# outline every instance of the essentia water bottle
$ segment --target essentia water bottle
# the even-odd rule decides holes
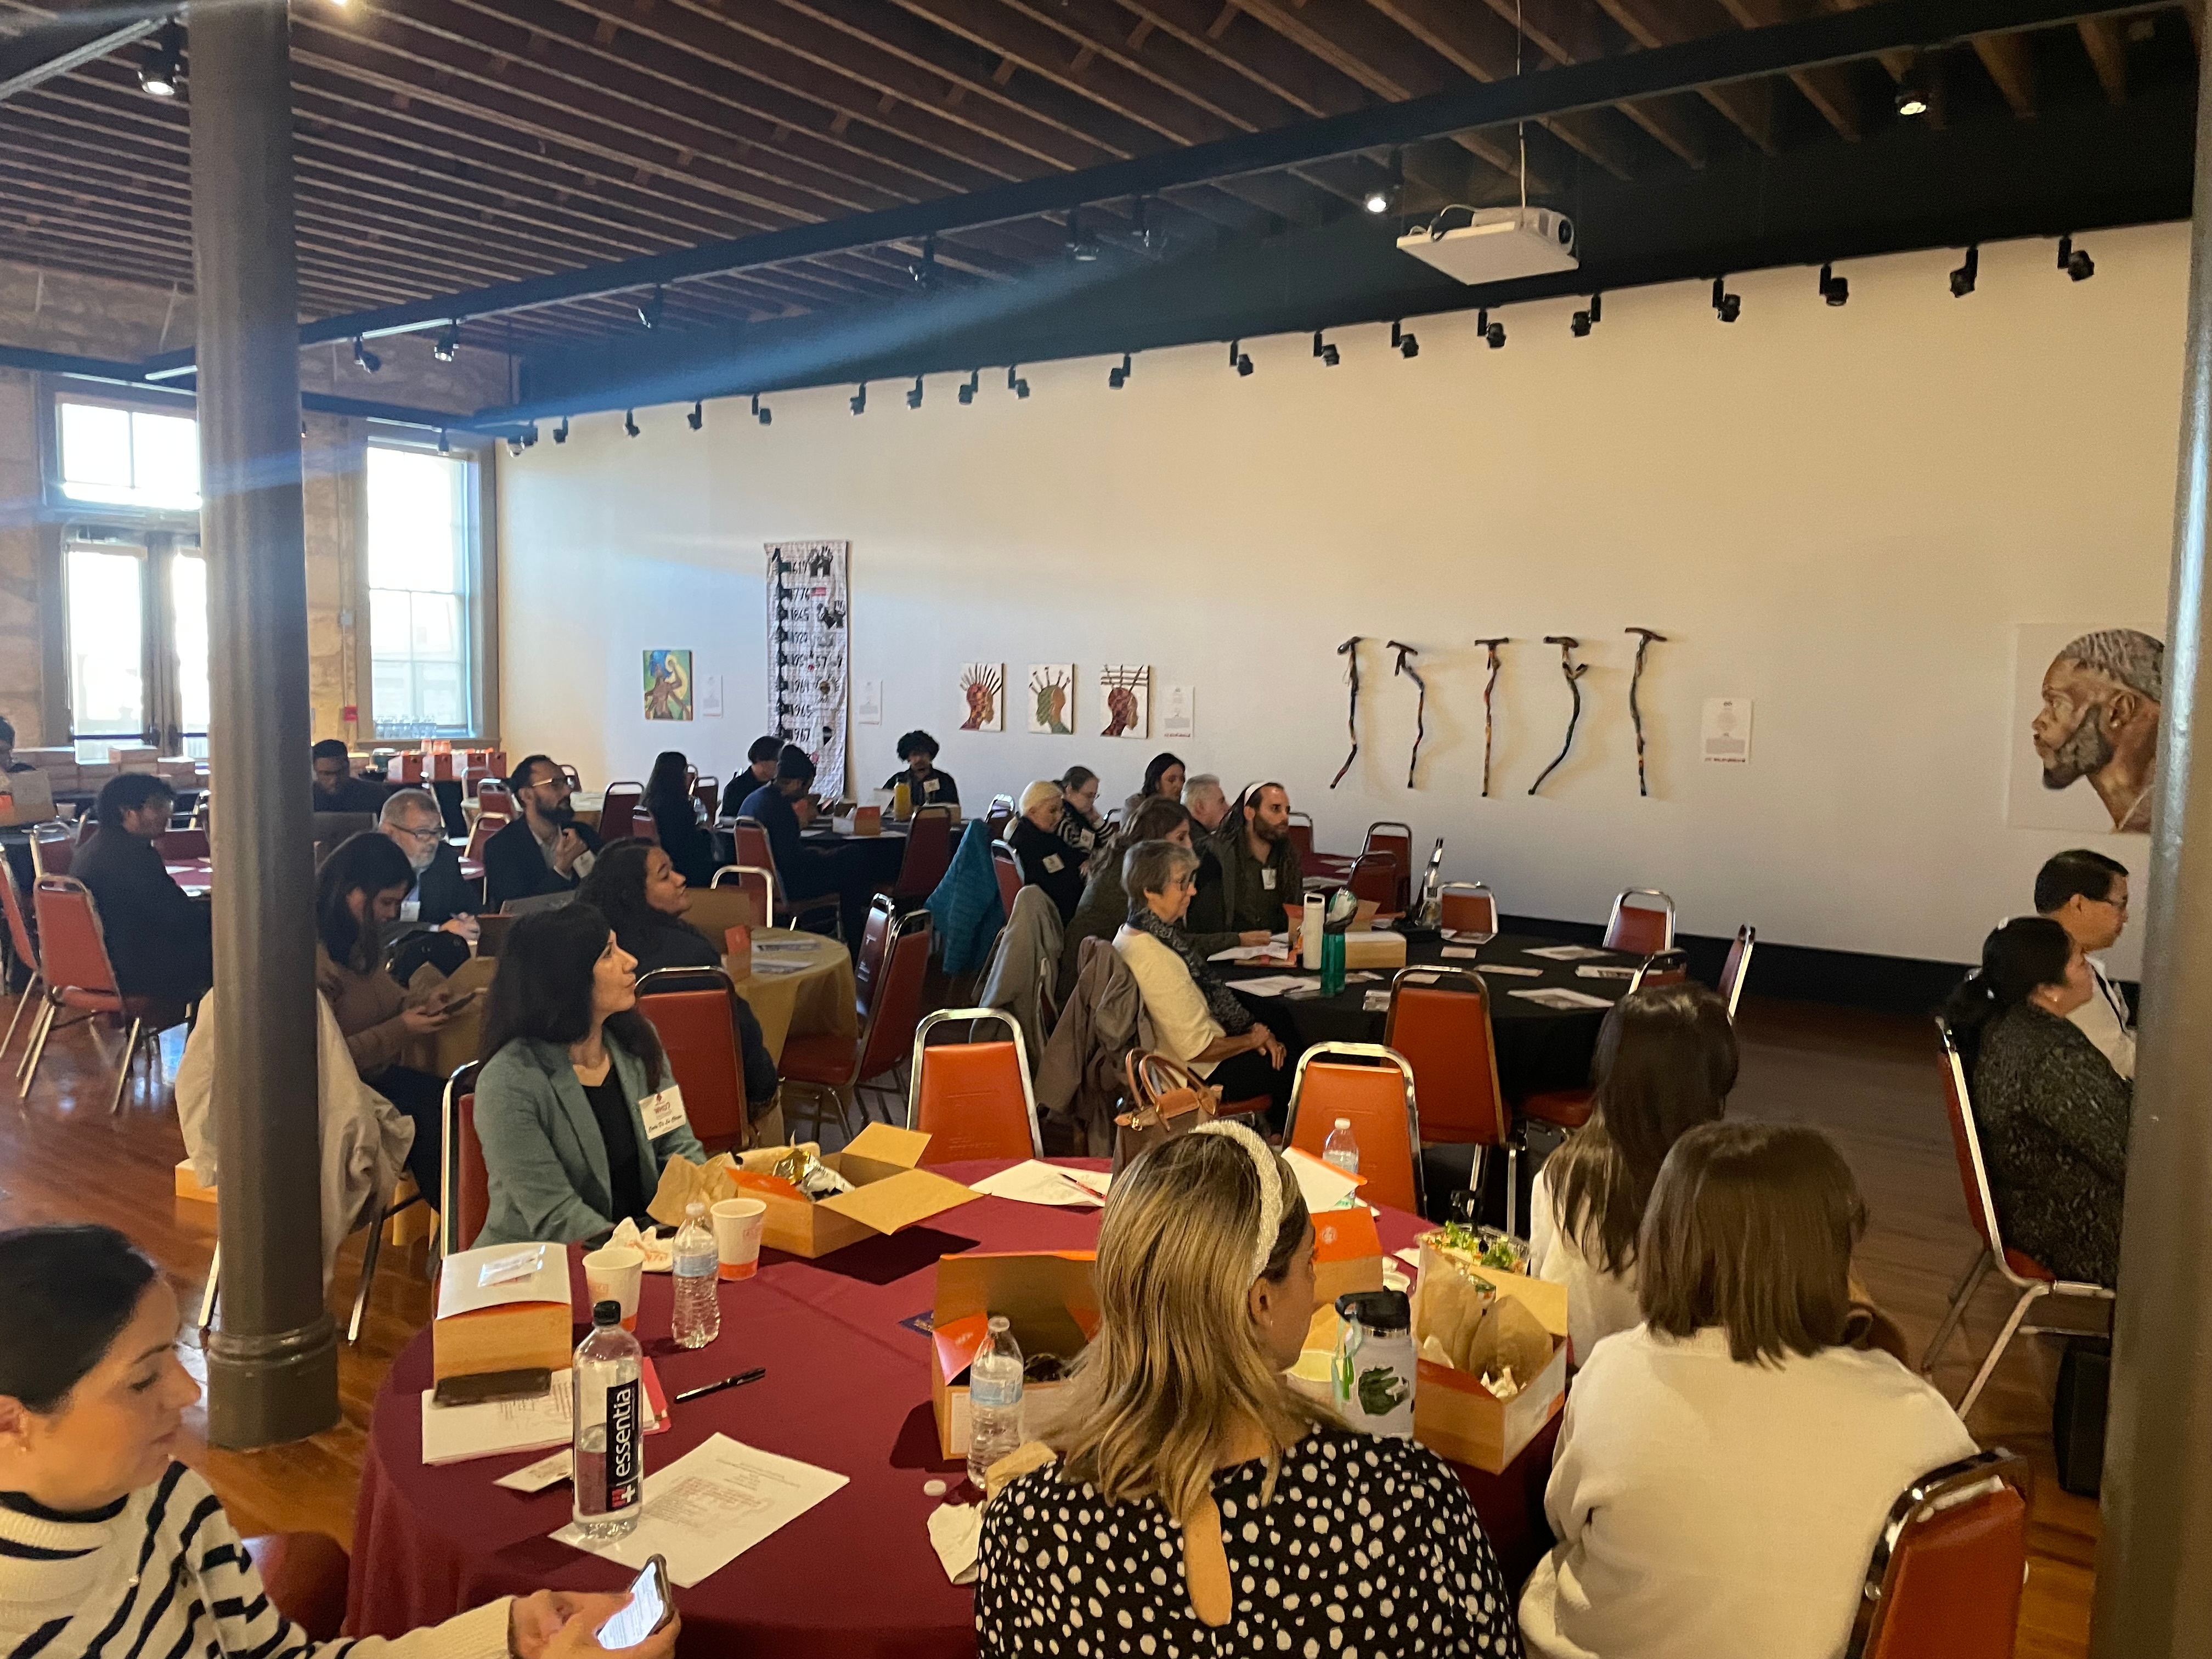
[[[1024,1359],[1005,1316],[990,1316],[985,1340],[971,1364],[969,1386],[971,1413],[968,1464],[970,1481],[981,1491],[990,1467],[1023,1444]]]
[[[621,1303],[612,1299],[598,1302],[592,1310],[593,1329],[574,1352],[572,1375],[574,1393],[573,1454],[574,1521],[587,1539],[602,1541],[624,1538],[634,1529],[641,1510],[643,1485],[641,1440],[644,1407],[641,1382],[641,1349],[636,1339],[621,1328]]]
[[[1323,1160],[1349,1176],[1357,1176],[1359,1167],[1359,1151],[1348,1118],[1338,1117],[1334,1121],[1333,1127],[1324,1144]]]
[[[685,1218],[672,1246],[673,1310],[672,1334],[678,1346],[687,1348],[702,1347],[720,1335],[720,1316],[716,1285],[719,1275],[719,1254],[715,1238],[707,1222],[705,1203],[696,1200],[687,1205]]]

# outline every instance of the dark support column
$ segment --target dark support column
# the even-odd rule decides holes
[[[210,1440],[245,1449],[304,1437],[337,1423],[336,1339],[321,1283],[311,823],[306,778],[310,732],[288,13],[283,0],[237,0],[191,9],[188,59],[204,540],[209,559],[213,811],[216,1093],[222,1276],[219,1328],[208,1342]]]
[[[2187,341],[2158,783],[2150,849],[2143,1006],[2131,1131],[2092,1644],[2100,1659],[2212,1654],[2212,1066],[2205,1047],[2212,1020],[2212,757],[2193,754],[2194,732],[2212,730],[2212,674],[2207,674],[2206,533],[2212,498],[2212,53],[2200,69]]]

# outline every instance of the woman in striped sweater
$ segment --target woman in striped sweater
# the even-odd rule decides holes
[[[26,1228],[0,1234],[0,1650],[13,1659],[599,1659],[595,1631],[628,1597],[546,1592],[497,1601],[399,1638],[315,1644],[271,1606],[242,1542],[205,1480],[177,1461],[183,1414],[200,1392],[176,1355],[178,1299],[151,1262],[112,1229],[88,1225]],[[671,1659],[678,1626],[672,1620],[623,1659]]]

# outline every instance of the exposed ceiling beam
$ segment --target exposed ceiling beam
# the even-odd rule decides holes
[[[2015,116],[2025,120],[2036,114],[2036,79],[2034,61],[2029,42],[2017,33],[1978,34],[1972,42],[1976,53]]]
[[[2125,38],[2123,25],[2114,17],[2081,19],[2076,25],[2080,37],[2104,91],[2114,105],[2126,101],[2127,72]]]
[[[0,40],[0,101],[118,50],[155,31],[180,3],[172,0],[158,8],[139,5],[104,6],[88,18],[60,17],[33,22],[28,27]]]
[[[132,363],[0,343],[0,367],[132,388],[142,392],[173,396],[188,404],[196,396],[189,386],[173,381],[161,386],[147,386]],[[512,422],[479,422],[475,416],[304,391],[300,398],[303,410],[406,425],[426,429],[463,431],[498,431]]]
[[[1886,3],[1753,30],[1730,30],[1705,39],[1388,104],[1328,118],[1122,161],[1076,173],[1000,185],[972,193],[777,230],[697,248],[485,287],[469,292],[325,319],[302,327],[303,343],[410,331],[449,319],[530,309],[1008,220],[1291,167],[1520,120],[1540,120],[1637,99],[1734,84],[1905,49],[1923,49],[2139,8],[2124,0],[1886,0]],[[173,353],[149,367],[175,367],[190,357]]]

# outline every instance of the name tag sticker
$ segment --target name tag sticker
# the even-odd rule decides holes
[[[1261,873],[1264,890],[1273,891],[1277,886],[1277,872],[1272,867],[1262,869]]]
[[[420,900],[410,899],[403,901],[399,908],[398,920],[410,922],[419,921],[421,910]]]
[[[648,1139],[657,1139],[688,1122],[679,1085],[673,1085],[641,1100],[640,1109]]]
[[[1048,873],[1059,873],[1064,867],[1064,862],[1060,856],[1055,854],[1047,854],[1042,861],[1043,869]]]
[[[929,779],[925,781],[922,786],[924,795],[933,797],[939,792],[939,782],[934,779]]]

